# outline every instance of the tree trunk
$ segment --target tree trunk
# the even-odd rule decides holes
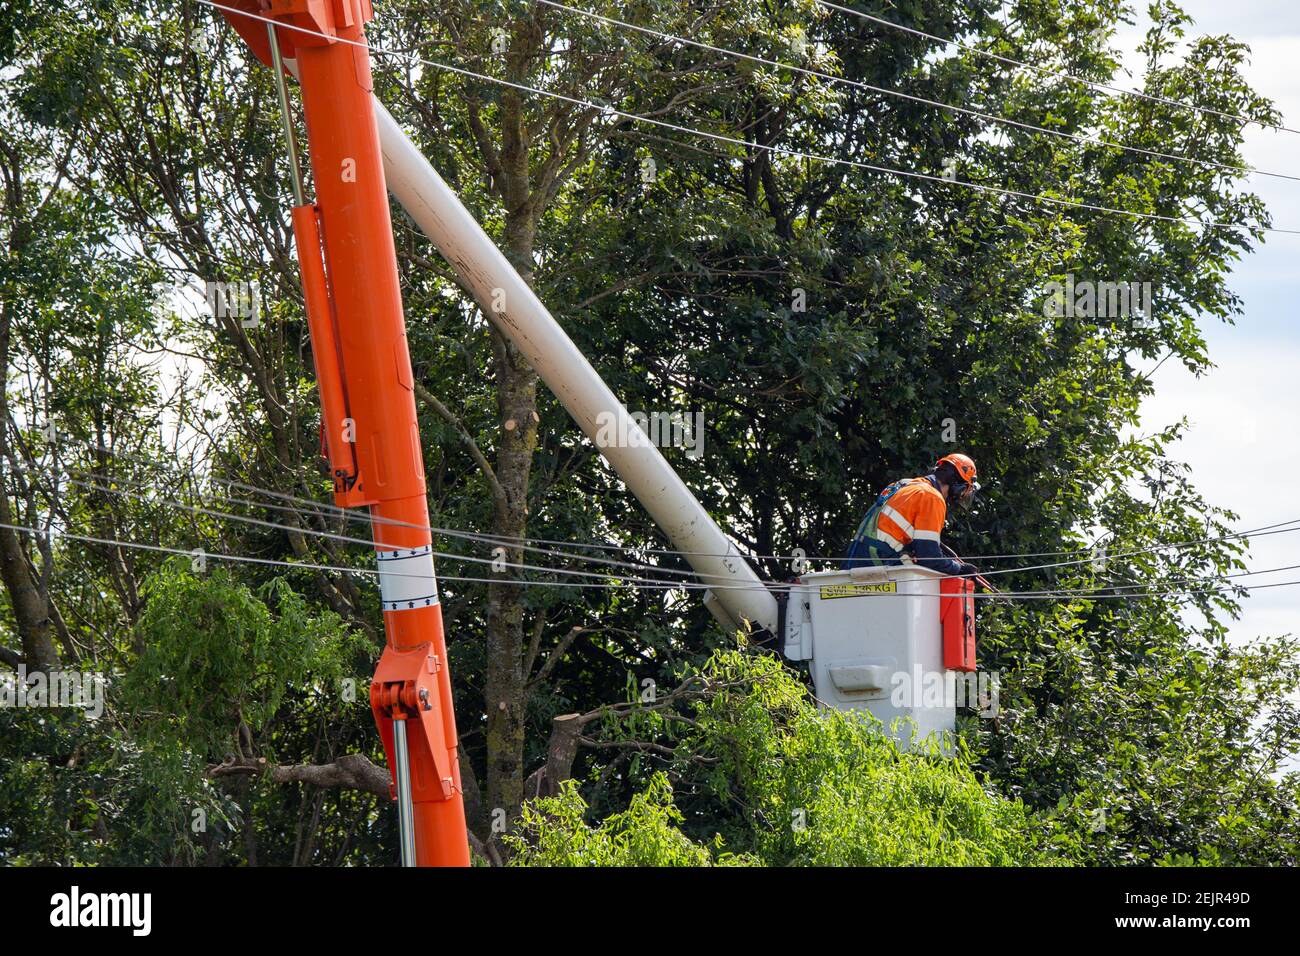
[[[0,527],[0,577],[9,594],[25,665],[30,672],[47,671],[59,666],[59,657],[53,641],[49,598],[41,583],[32,572],[21,533],[10,527]],[[10,459],[8,428],[10,417],[6,381],[0,381],[0,525],[17,525],[3,474]],[[7,303],[0,303],[0,366],[8,372],[10,360],[12,313]],[[20,261],[25,230],[15,227],[11,236],[10,253],[12,261]],[[16,202],[12,197],[8,204],[15,215],[19,214]]]
[[[552,721],[552,730],[545,763],[530,775],[526,784],[527,798],[532,799],[540,797],[554,797],[559,793],[561,785],[572,776],[572,769],[578,753],[582,731],[592,716],[571,713],[555,716]]]
[[[497,581],[488,586],[487,667],[485,678],[485,700],[487,715],[487,796],[490,809],[504,809],[508,820],[515,818],[524,799],[524,737],[528,690],[524,670],[525,640],[523,587]],[[504,494],[494,510],[494,533],[505,538],[523,540],[527,530],[529,484],[538,431],[537,395],[538,377],[522,354],[494,327],[492,335],[500,430],[495,472]],[[499,190],[505,206],[504,253],[526,283],[532,286],[536,223],[530,175],[530,141],[518,95],[511,90],[502,97],[503,141],[499,159]],[[517,544],[506,548],[509,563],[522,563],[524,552]],[[503,577],[518,578],[518,569],[508,568]]]
[[[19,533],[7,528],[0,528],[0,576],[9,594],[19,636],[25,665],[29,672],[46,671],[59,667],[59,657],[53,642],[50,609],[48,597],[31,571]],[[15,524],[6,491],[0,490],[0,523]],[[0,480],[4,472],[0,468]]]

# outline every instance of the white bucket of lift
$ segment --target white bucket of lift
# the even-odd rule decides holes
[[[945,575],[916,565],[901,565],[804,574],[792,591],[788,603],[785,652],[788,658],[810,661],[816,696],[822,705],[841,710],[863,709],[873,713],[889,730],[898,719],[895,735],[906,745],[914,732],[917,741],[937,732],[955,729],[955,699],[949,691],[953,680],[944,667],[939,585]]]

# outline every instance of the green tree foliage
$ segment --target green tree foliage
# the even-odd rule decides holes
[[[688,866],[745,865],[756,861],[726,853],[720,848],[696,844],[678,828],[683,814],[672,803],[672,788],[665,774],[656,774],[644,792],[634,795],[627,810],[612,814],[594,826],[585,819],[588,808],[574,781],[566,781],[559,796],[532,801],[525,806],[517,831],[506,838],[516,851],[511,866]]]
[[[1078,838],[1080,859],[1097,864],[1145,864],[1175,857],[1238,865],[1292,865],[1300,854],[1300,835],[1296,815],[1296,774],[1279,775],[1277,756],[1294,750],[1300,725],[1292,701],[1300,672],[1300,655],[1291,639],[1234,647],[1221,640],[1188,645],[1175,620],[1148,620],[1125,632],[1133,637],[1122,647],[1106,647],[1106,632],[1090,623],[1087,607],[1062,605],[1048,622],[1017,615],[1017,625],[1032,626],[1036,652],[1011,674],[1001,692],[1001,715],[984,733],[984,763],[1007,790]],[[1016,634],[1015,623],[1003,633]]]
[[[240,810],[237,800],[204,776],[205,764],[180,739],[145,739],[130,732],[109,716],[94,720],[76,711],[0,709],[0,860],[6,865],[137,865],[145,861],[159,865],[195,865],[209,858],[214,842],[237,830]]]
[[[146,608],[138,625],[140,644],[146,649],[128,670],[121,692],[134,711],[167,722],[166,735],[188,743],[196,752],[218,758],[240,746],[236,732],[260,732],[273,719],[287,694],[309,707],[312,693],[328,694],[332,700],[358,653],[365,650],[332,613],[312,614],[308,605],[282,580],[271,581],[256,594],[221,568],[196,575],[182,558],[169,563],[151,579]],[[146,716],[146,726],[152,726],[155,719]]]
[[[905,752],[870,715],[819,711],[804,687],[776,658],[723,650],[706,662],[701,676],[722,689],[696,704],[690,732],[679,741],[673,774],[693,795],[691,828],[706,835],[696,843],[682,831],[685,815],[675,804],[668,774],[656,771],[628,807],[593,826],[584,819],[587,806],[571,780],[559,796],[536,801],[526,808],[519,833],[512,839],[520,865],[700,865],[746,863],[823,866],[921,865],[1027,865],[1051,859],[1040,846],[1046,835],[1020,804],[993,793],[976,778],[965,753],[949,757],[932,745]]]
[[[1044,602],[982,603],[980,664],[1003,677],[1002,714],[965,722],[959,762],[897,754],[856,721],[813,714],[784,677],[750,702],[724,690],[690,713],[630,706],[644,680],[668,686],[730,641],[692,595],[656,589],[567,587],[551,572],[468,582],[465,563],[440,563],[471,825],[489,843],[491,809],[520,813],[527,782],[549,762],[558,714],[598,714],[569,765],[581,789],[551,780],[557,805],[521,812],[528,846],[546,846],[543,820],[559,819],[602,860],[733,861],[1028,861],[1033,846],[1094,863],[1295,861],[1297,784],[1279,769],[1298,744],[1294,644],[1229,645],[1226,631],[1243,595],[1218,583],[1247,566],[1229,502],[1206,502],[1175,458],[1178,431],[1133,437],[1158,362],[1208,369],[1204,325],[1241,316],[1225,277],[1263,237],[1268,214],[1239,173],[1242,123],[1278,118],[1241,75],[1248,50],[1230,37],[1200,37],[1173,2],[1154,3],[1141,86],[1147,94],[1219,111],[1200,114],[1014,68],[977,50],[1110,83],[1119,70],[1112,35],[1130,11],[1118,0],[856,2],[853,7],[974,48],[950,47],[802,0],[772,5],[670,0],[583,4],[595,12],[851,81],[757,64],[520,0],[377,3],[372,43],[515,82],[515,89],[375,54],[375,89],[631,409],[703,413],[704,460],[665,452],[721,525],[757,554],[837,555],[878,489],[955,449],[974,454],[989,492],[944,535],[963,554],[1071,553],[1068,560],[997,562],[1006,588],[1076,591]],[[99,542],[1,530],[0,659],[4,666],[76,666],[111,678],[106,717],[3,712],[0,853],[8,860],[76,862],[378,863],[394,858],[393,821],[372,779],[320,786],[287,771],[381,758],[363,693],[344,699],[338,678],[367,679],[382,642],[375,589],[345,570],[371,560],[362,529],[324,508],[330,480],[317,456],[319,411],[286,210],[291,195],[272,80],[213,12],[188,0],[72,0],[0,9],[1,344],[6,364],[0,450],[0,523],[85,533]],[[399,209],[394,215],[434,523],[448,528],[624,547],[577,556],[528,554],[529,562],[589,572],[591,554],[685,569],[603,461]],[[1152,282],[1150,314],[1066,315],[1050,309],[1050,283],[1076,281]],[[259,326],[209,314],[201,290],[222,281],[258,281],[265,306]],[[119,541],[328,567],[234,566],[200,576]],[[729,144],[605,114],[600,103],[757,145]],[[1058,137],[888,95],[883,88],[1062,132]],[[998,195],[961,182],[1126,211],[1130,216]],[[491,545],[446,537],[439,548],[483,560]],[[788,562],[758,559],[768,576],[789,577]],[[796,808],[811,822],[798,838],[785,824]],[[836,157],[858,165],[823,163],[772,149]],[[935,832],[954,836],[950,849],[921,846]],[[891,842],[877,814],[910,836]]]
[[[304,714],[331,710],[340,699],[339,686],[346,678],[361,686],[361,707],[368,709],[364,674],[371,668],[366,646],[330,612],[315,612],[281,579],[252,592],[221,568],[195,574],[185,559],[166,563],[150,580],[138,636],[145,650],[119,674],[108,675],[109,712],[97,718],[71,710],[0,710],[5,730],[0,756],[0,859],[20,863],[128,863],[146,860],[193,864],[225,837],[242,828],[250,804],[214,785],[207,772],[212,764],[244,757],[255,732],[271,759],[281,744],[297,750],[292,720],[274,725],[280,706],[288,698]]]

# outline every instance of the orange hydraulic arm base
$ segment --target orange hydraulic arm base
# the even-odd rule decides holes
[[[469,855],[457,755],[457,740],[440,605],[434,573],[424,473],[389,206],[371,94],[370,65],[363,26],[372,16],[369,0],[223,0],[246,13],[224,13],[262,61],[276,69],[295,177],[293,224],[322,407],[322,444],[334,478],[336,503],[346,507],[370,506],[387,642],[370,689],[371,704],[394,778],[405,865],[469,865]],[[281,60],[296,61],[317,200],[313,206],[302,199]]]

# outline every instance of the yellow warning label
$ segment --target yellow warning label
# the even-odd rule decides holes
[[[894,593],[898,590],[896,582],[883,582],[872,584],[847,584],[827,585],[820,587],[820,596],[822,600],[854,597],[882,593]]]

